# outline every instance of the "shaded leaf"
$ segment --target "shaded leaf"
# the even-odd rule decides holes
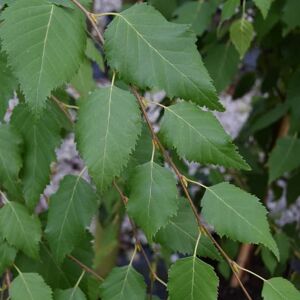
[[[186,2],[184,3],[176,9],[173,15],[175,16],[174,22],[182,24],[191,24],[191,27],[197,35],[202,35],[203,33],[208,27],[212,21],[212,17],[218,5],[218,1],[213,0],[205,2],[199,1]]]
[[[65,264],[61,265],[56,261],[52,253],[45,244],[42,240],[39,255],[39,260],[33,259],[21,253],[18,253],[15,263],[18,267],[20,269],[25,273],[29,272],[33,272],[37,273],[42,276],[46,283],[54,289],[60,288],[63,289],[67,288],[71,286],[73,282],[69,280],[68,276],[74,273],[72,269],[68,268]]]
[[[45,114],[39,119],[34,118],[34,114],[31,110],[28,105],[20,104],[15,108],[12,116],[11,123],[21,134],[23,138],[25,150],[23,154],[24,158],[24,164],[22,172],[23,188],[26,204],[30,209],[34,209],[40,198],[40,197],[50,180],[50,163],[56,160],[55,148],[59,146],[61,139],[60,133],[62,125],[53,103],[47,103],[47,108]]]
[[[230,28],[230,38],[240,55],[240,58],[243,58],[250,46],[254,33],[253,25],[248,21],[243,18],[239,20],[238,20],[233,23],[232,24]]]
[[[0,274],[4,273],[5,269],[13,264],[14,261],[17,253],[17,250],[6,242],[0,239]]]
[[[193,213],[185,198],[180,199],[177,215],[172,217],[167,225],[158,231],[155,237],[155,241],[160,243],[164,246],[174,251],[189,255],[193,254],[197,238],[199,233],[198,226]],[[199,245],[196,253],[200,256],[207,257],[214,259],[219,260],[221,259],[220,255],[208,237],[202,235],[200,239]]]
[[[11,245],[23,251],[27,255],[34,258],[38,258],[39,243],[41,236],[41,226],[38,218],[33,215],[31,216],[26,208],[22,205],[18,203],[7,201],[4,206],[0,210],[0,233],[3,238]]]
[[[282,19],[285,24],[286,24],[286,28],[284,30],[284,34],[286,34],[290,31],[300,26],[300,21],[298,11],[299,13],[300,7],[300,2],[297,0],[289,0],[285,2],[285,5],[283,9],[282,15]]]
[[[7,58],[5,53],[4,52],[0,52],[0,83],[1,81],[0,90],[0,121],[2,120],[7,110],[9,100],[13,97],[13,93],[15,89],[16,89],[18,85],[18,81],[17,80],[13,74],[10,67],[7,64]]]
[[[258,7],[262,14],[264,18],[266,18],[268,14],[270,8],[273,0],[253,0],[256,6]]]
[[[22,193],[20,183],[18,178],[19,174],[22,164],[21,152],[22,140],[19,134],[13,128],[8,125],[0,125],[0,186],[6,190],[7,190],[8,196],[12,199],[20,201],[22,198]]]
[[[90,224],[92,216],[96,213],[97,205],[97,199],[95,193],[89,184],[79,177],[67,175],[61,182],[59,189],[50,199],[49,212],[47,226],[45,232],[55,259],[60,263],[64,259],[65,255],[69,254],[73,249],[82,239],[84,235],[86,227]]]
[[[240,0],[228,0],[224,3],[221,16],[221,22],[225,22],[224,21],[229,19],[235,14],[236,10],[240,3]]]
[[[91,60],[96,62],[101,70],[104,71],[105,68],[103,58],[101,53],[100,50],[97,49],[96,46],[93,41],[89,38],[88,37],[87,41],[85,53],[87,57]]]
[[[231,83],[234,76],[237,73],[239,61],[239,57],[237,52],[234,47],[230,44],[227,45],[223,44],[219,44],[209,48],[207,56],[205,59],[205,64],[208,70],[214,81],[214,83],[218,92],[222,91]]]
[[[80,95],[81,97],[85,98],[96,88],[96,84],[93,78],[93,71],[91,62],[87,59],[84,59],[78,71],[71,81],[71,84]]]
[[[269,183],[275,180],[285,173],[293,170],[300,166],[300,155],[299,157],[300,149],[300,140],[295,137],[283,137],[285,138],[278,139],[276,144],[269,157],[268,165],[269,167]]]

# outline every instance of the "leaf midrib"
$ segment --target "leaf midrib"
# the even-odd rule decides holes
[[[192,129],[203,139],[210,145],[214,148],[216,152],[218,152],[221,157],[226,157],[227,160],[232,161],[233,161],[234,165],[237,164],[237,165],[241,165],[242,164],[238,163],[234,160],[229,157],[225,156],[218,148],[215,144],[214,144],[204,135],[200,132],[193,126],[183,118],[175,112],[169,107],[165,107],[165,109],[171,112],[185,123]]]
[[[153,180],[154,182],[153,177],[153,171],[154,165],[153,161],[151,161],[150,166],[150,184],[148,200],[147,203],[148,201],[147,210],[147,231],[149,230],[150,226],[149,227],[150,219],[150,208],[152,196],[152,192]]]
[[[79,175],[76,180],[75,184],[72,191],[71,197],[66,210],[62,224],[60,228],[59,236],[58,237],[57,245],[58,245],[56,249],[56,257],[59,257],[59,251],[61,243],[61,239],[66,220],[69,213],[69,211],[74,200],[74,198],[75,192],[79,183],[81,177]]]
[[[238,216],[246,223],[256,231],[263,237],[264,237],[264,234],[256,227],[245,218],[237,211],[231,206],[226,203],[218,194],[211,189],[212,188],[207,187],[207,190],[210,192],[218,199],[228,208],[231,210]]]
[[[39,97],[39,93],[41,80],[43,71],[44,64],[45,58],[46,46],[48,39],[49,32],[53,15],[55,5],[52,4],[49,16],[49,18],[46,29],[45,36],[43,43],[43,47],[41,59],[41,65],[39,75],[36,92],[36,99],[34,100],[38,101]]]
[[[279,295],[283,298],[281,299],[285,299],[285,296],[272,285],[269,281],[270,280],[266,280],[265,283],[269,284],[274,291]]]
[[[111,113],[112,97],[113,87],[113,83],[111,83],[109,95],[108,106],[108,110],[107,123],[104,140],[103,159],[102,158],[103,164],[102,163],[101,182],[101,188],[103,189],[104,180],[105,166],[106,160],[107,144],[107,140],[109,132],[110,121],[111,117]]]
[[[195,87],[204,99],[211,103],[212,106],[218,106],[215,104],[208,98],[206,96],[199,87],[195,84],[193,80],[192,80],[185,74],[172,63],[164,56],[160,53],[158,49],[157,49],[135,28],[133,24],[128,21],[122,14],[117,14],[117,16],[122,18],[128,25],[128,26],[132,28],[133,30],[137,35],[139,37],[147,44],[149,48],[150,48],[156,53],[157,53],[160,58],[168,64],[177,72]]]
[[[11,209],[17,220],[17,222],[18,222],[24,237],[26,237],[27,236],[22,223],[18,215],[11,202],[9,200],[7,203]],[[31,248],[30,245],[30,243],[28,244],[28,240],[29,239],[25,238],[25,244],[26,244],[29,245],[28,251]]]
[[[26,281],[24,277],[22,272],[19,272],[19,276],[20,276],[24,284],[26,289],[28,292],[31,299],[34,300],[34,298],[30,290],[29,286],[28,286]]]

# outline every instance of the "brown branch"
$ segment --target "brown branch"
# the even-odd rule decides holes
[[[174,171],[178,178],[196,219],[199,228],[204,234],[208,236],[208,237],[217,248],[228,263],[239,283],[247,298],[247,299],[252,300],[251,296],[249,294],[243,284],[239,278],[239,272],[234,268],[233,263],[234,263],[214,238],[205,226],[201,223],[199,215],[187,188],[187,183],[185,179],[185,176],[181,174],[181,173],[177,167],[174,163],[171,157],[160,141],[156,134],[148,117],[144,103],[142,98],[135,87],[132,87],[132,91],[138,101],[140,107],[149,129],[154,142],[158,147],[168,163]]]
[[[58,98],[53,95],[50,96],[50,97],[56,104],[62,112],[63,112],[70,122],[70,123],[74,123],[72,119],[72,118],[69,113],[62,104],[62,103]]]
[[[176,166],[173,162],[170,156],[161,143],[154,131],[150,121],[147,115],[143,101],[136,88],[132,88],[132,90],[137,99],[152,136],[153,141],[159,148],[166,160],[170,165],[176,174],[180,182],[186,196],[192,209],[198,224],[200,230],[204,232],[218,249],[223,256],[226,260],[240,283],[240,285],[246,296],[248,300],[252,300],[251,296],[248,293],[242,282],[238,279],[238,272],[233,266],[233,262],[230,258],[222,248],[213,237],[206,227],[201,224],[200,219],[195,206],[188,191],[187,187],[187,183],[185,182],[185,178],[180,172]],[[96,32],[100,41],[104,44],[104,40],[100,32],[97,27],[96,21],[94,15],[89,12],[76,0],[70,0],[83,12],[90,21]],[[150,270],[152,270],[151,265],[142,247],[141,246],[141,250],[149,267]],[[166,286],[166,284],[160,281],[158,277],[156,279]],[[153,275],[156,276],[155,272]],[[121,199],[124,201],[124,198]]]
[[[69,0],[72,2],[84,13],[90,22],[96,33],[102,45],[104,44],[104,39],[97,25],[97,22],[93,14],[91,13],[87,10],[85,8],[81,3],[76,0]]]
[[[88,273],[89,273],[95,277],[100,281],[104,281],[104,278],[103,278],[99,275],[93,270],[84,264],[76,258],[74,256],[70,255],[68,255],[68,258],[74,262],[78,265],[84,270]]]

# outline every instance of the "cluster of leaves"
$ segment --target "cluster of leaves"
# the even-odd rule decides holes
[[[295,14],[300,1],[261,0],[241,1],[184,1],[178,8],[176,1],[149,1],[152,6],[144,3],[134,5],[120,13],[111,13],[114,19],[104,32],[103,58],[87,32],[84,12],[93,23],[96,16],[88,13],[89,1],[47,0],[1,0],[0,49],[0,184],[2,199],[0,214],[0,273],[13,274],[13,280],[9,287],[11,300],[28,299],[145,299],[147,291],[143,276],[133,268],[134,255],[127,266],[113,268],[104,281],[92,269],[95,263],[92,242],[97,238],[90,234],[89,226],[94,215],[103,226],[109,227],[116,214],[120,217],[126,212],[130,218],[145,234],[149,243],[159,243],[168,253],[177,252],[185,255],[170,266],[167,285],[170,299],[217,299],[219,280],[214,268],[202,259],[206,257],[217,261],[221,271],[225,263],[212,236],[193,214],[198,204],[201,209],[201,220],[212,226],[221,243],[231,240],[259,245],[263,258],[272,276],[278,267],[284,268],[287,261],[285,245],[290,244],[288,236],[279,231],[273,236],[267,217],[267,210],[258,198],[280,177],[284,177],[293,196],[299,176],[299,115],[298,95],[299,61],[296,57],[299,21]],[[261,96],[254,104],[253,112],[237,140],[245,159],[212,112],[226,110],[218,99],[218,93],[225,90],[237,74],[240,62],[251,45],[256,28],[255,42],[260,52],[259,69]],[[90,183],[79,176],[67,175],[61,181],[58,190],[48,200],[48,209],[38,215],[35,210],[51,176],[51,164],[56,159],[55,150],[69,132],[74,132],[77,148],[91,177]],[[286,279],[277,276],[263,281],[262,298],[267,299],[299,299],[300,292]],[[167,96],[158,106],[160,111],[159,134],[154,132],[146,113],[146,104],[136,90],[141,91],[163,89]],[[113,73],[110,86],[98,88],[93,81],[91,62],[104,70],[103,60]],[[246,69],[235,90],[239,98],[253,86]],[[224,166],[232,176],[232,183],[224,181],[225,174],[214,167],[208,177],[201,170],[209,165]],[[20,100],[9,121],[4,116],[14,92]],[[193,183],[205,189],[202,200],[198,193],[191,201],[188,187]],[[195,176],[188,178],[187,161],[200,163]],[[74,99],[66,93],[66,85],[73,87],[81,96],[74,106]],[[271,132],[280,123],[282,133],[277,140]],[[126,201],[126,209],[121,208],[119,196],[114,193],[115,187]],[[74,125],[68,107],[76,107],[78,111]],[[266,153],[268,169],[258,158],[261,153]],[[268,178],[268,183],[262,180],[262,187],[253,187],[261,177]],[[288,112],[290,117],[287,130],[283,128]],[[178,168],[171,162],[169,152],[178,164]],[[203,61],[198,49],[205,55]]]

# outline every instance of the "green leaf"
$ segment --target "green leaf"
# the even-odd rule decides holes
[[[87,57],[91,60],[96,62],[101,70],[104,71],[105,67],[103,59],[101,52],[97,49],[93,41],[89,38],[88,37],[87,41],[85,53]]]
[[[260,202],[258,198],[228,183],[224,182],[210,187],[208,187],[201,202],[202,210],[202,214],[204,218],[209,224],[213,225],[217,233],[222,236],[225,235],[234,240],[237,240],[244,243],[262,244],[270,249],[279,261],[279,252],[276,244],[270,232],[269,225],[266,216],[267,212],[265,208]]]
[[[62,125],[58,115],[56,113],[55,107],[53,103],[47,103],[46,113],[38,119],[35,118],[33,113],[28,105],[20,104],[15,108],[13,113],[11,123],[22,135],[24,142],[24,165],[22,174],[23,186],[23,191],[27,205],[30,209],[34,209],[40,198],[40,196],[43,192],[50,179],[50,163],[56,160],[55,148],[59,146],[61,139],[60,133]]]
[[[262,259],[264,263],[272,275],[276,271],[276,267],[278,271],[280,270],[278,267],[286,268],[286,264],[289,258],[290,254],[290,242],[288,237],[282,232],[277,232],[274,236],[276,242],[279,250],[280,256],[280,261],[278,262],[274,256],[268,249],[264,248],[262,249],[261,253]]]
[[[22,194],[19,180],[18,175],[22,165],[21,150],[22,139],[18,133],[13,128],[8,125],[0,125],[0,181],[0,186],[7,190],[8,196],[12,199],[20,201],[22,198]]]
[[[101,300],[138,300],[146,298],[146,286],[142,275],[137,272],[130,264],[129,266],[119,267],[115,267],[101,285],[100,290]]]
[[[19,272],[19,274],[13,281],[9,289],[9,293],[12,300],[39,300],[43,299],[44,300],[52,300],[52,292],[49,286],[46,284],[41,276],[35,273],[23,273]]]
[[[207,56],[204,61],[207,68],[214,81],[217,91],[220,92],[224,90],[232,81],[233,77],[236,75],[238,68],[239,61],[239,57],[237,52],[234,47],[230,44],[224,45],[226,44],[217,44],[210,48],[209,49]]]
[[[242,59],[249,48],[251,44],[251,43],[254,33],[253,25],[248,21],[243,18],[239,20],[238,20],[233,23],[232,24],[230,28],[230,38],[240,55],[241,60]]]
[[[290,31],[300,26],[299,13],[298,13],[300,9],[300,2],[297,0],[289,0],[285,2],[285,6],[284,6],[282,14],[282,19],[285,24],[286,24],[286,28],[284,29],[283,33],[286,34]]]
[[[22,253],[18,253],[15,263],[23,272],[33,272],[37,273],[43,277],[46,283],[54,289],[59,288],[63,289],[67,288],[71,286],[75,283],[78,278],[79,274],[73,272],[73,269],[68,268],[66,264],[62,265],[58,264],[58,263],[53,256],[52,252],[48,248],[42,240],[39,254],[39,258],[38,260],[30,258]],[[78,277],[74,281],[70,280],[69,275],[71,274]],[[74,266],[74,264],[69,260],[68,262]],[[81,272],[81,270],[78,271]]]
[[[4,206],[0,210],[0,233],[3,238],[6,239],[9,244],[23,251],[27,255],[34,258],[38,258],[39,243],[41,236],[41,226],[39,221],[37,217],[29,214],[28,210],[22,205],[18,203],[7,201]]]
[[[212,267],[194,256],[181,259],[175,262],[171,267],[169,271],[169,277],[168,288],[170,300],[183,300],[181,299],[190,300],[213,300],[217,299],[218,293],[218,278],[214,271]]]
[[[74,4],[70,1],[66,0],[50,0],[49,2],[53,3],[57,5],[59,5],[70,8],[74,8]]]
[[[167,144],[174,147],[180,156],[186,158],[187,160],[194,161],[201,163],[207,163],[221,165],[226,167],[230,167],[249,170],[249,166],[238,153],[235,146],[218,121],[211,112],[203,111],[191,103],[182,102],[168,107],[165,110],[165,114],[161,126],[161,131]]]
[[[198,226],[192,211],[185,198],[180,199],[178,211],[177,215],[172,217],[167,225],[159,230],[155,236],[155,240],[164,246],[176,252],[189,255],[193,254],[193,253],[197,239],[199,233]],[[208,237],[202,235],[198,246],[197,253],[199,256],[208,257],[213,259],[220,260],[221,259],[220,255]]]
[[[270,155],[268,163],[269,169],[269,183],[275,180],[285,173],[285,172],[289,172],[295,169],[300,166],[300,155],[299,157],[300,149],[300,140],[295,137],[285,137],[278,140],[275,146]]]
[[[77,287],[78,288],[72,288],[65,290],[59,290],[55,291],[54,298],[56,300],[85,300],[87,299],[85,295],[81,290],[81,289]]]
[[[11,266],[13,263],[15,259],[17,252],[17,250],[6,242],[0,239],[0,274],[2,274],[5,270],[6,268]]]
[[[268,280],[264,281],[264,284],[262,292],[262,296],[264,300],[299,300],[300,298],[300,293],[294,286],[294,285],[287,280],[281,277],[276,277]]]
[[[130,189],[129,199],[127,208],[128,213],[143,230],[147,236],[149,241],[161,227],[167,224],[171,217],[175,215],[177,211],[178,205],[176,181],[172,173],[166,169],[151,161],[136,168],[129,183]]]
[[[142,88],[153,87],[164,89],[169,97],[179,97],[187,100],[191,100],[199,104],[212,109],[223,110],[222,105],[218,102],[216,94],[210,78],[204,66],[198,51],[195,45],[196,38],[194,34],[189,30],[187,25],[176,24],[168,22],[153,8],[145,4],[137,4],[117,15],[105,32],[105,51],[108,62],[112,68],[117,70],[120,74],[128,83],[132,83]],[[124,51],[124,49],[130,49],[130,51]]]
[[[85,162],[91,175],[100,191],[104,192],[111,183],[115,177],[119,176],[129,159],[141,130],[141,119],[136,100],[130,93],[113,86],[99,89],[92,93],[86,101],[82,101],[80,104],[76,134],[79,151]]]
[[[86,227],[90,224],[92,216],[96,213],[97,207],[97,198],[95,193],[89,184],[79,177],[67,175],[61,182],[59,189],[50,199],[49,212],[47,226],[45,232],[55,259],[61,263],[65,256],[71,252],[76,245],[78,245],[84,236]]]
[[[224,4],[222,11],[221,18],[221,23],[229,19],[235,14],[236,10],[240,3],[240,0],[227,0]]]
[[[52,4],[45,0],[18,0],[6,9],[2,15],[4,22],[0,30],[0,35],[3,42],[3,48],[8,54],[8,60],[19,80],[26,99],[34,113],[39,115],[45,106],[46,100],[52,90],[56,88],[72,78],[79,66],[84,54],[85,44],[85,37],[83,17],[81,13],[77,10],[66,9]]]
[[[197,35],[202,35],[208,27],[212,21],[212,17],[218,5],[218,1],[214,0],[213,1],[201,2],[203,1],[192,2],[188,2],[184,3],[177,9],[175,11],[173,15],[175,16],[174,22],[181,24],[191,24],[191,27]]]
[[[300,77],[300,69],[298,69],[291,77],[289,80],[287,91],[287,98],[285,102],[286,103],[290,106],[290,132],[294,133],[300,130],[300,121],[299,123],[300,115],[300,108],[299,104],[300,94],[300,89],[299,85]]]
[[[81,97],[86,98],[90,93],[92,91],[96,88],[96,84],[93,78],[93,71],[91,63],[88,59],[84,59],[84,60],[80,67],[78,71],[71,81],[71,84],[80,95]]]
[[[165,18],[169,19],[171,18],[173,13],[177,6],[177,0],[163,0],[165,1],[157,0],[149,0],[148,3],[149,3],[162,14]]]
[[[275,106],[274,108],[270,109],[270,108],[260,116],[256,118],[250,127],[250,133],[255,133],[255,132],[265,128],[277,121],[279,119],[284,115],[285,115],[289,107],[288,102],[283,102],[285,103],[280,103]]]
[[[0,90],[0,121],[2,120],[8,108],[8,103],[11,98],[12,98],[14,90],[16,89],[18,85],[18,81],[17,80],[13,74],[10,67],[7,64],[7,58],[5,53],[4,52],[0,52],[0,83],[1,81]]]
[[[253,0],[256,6],[258,7],[262,14],[264,18],[264,20],[267,16],[273,0]]]

